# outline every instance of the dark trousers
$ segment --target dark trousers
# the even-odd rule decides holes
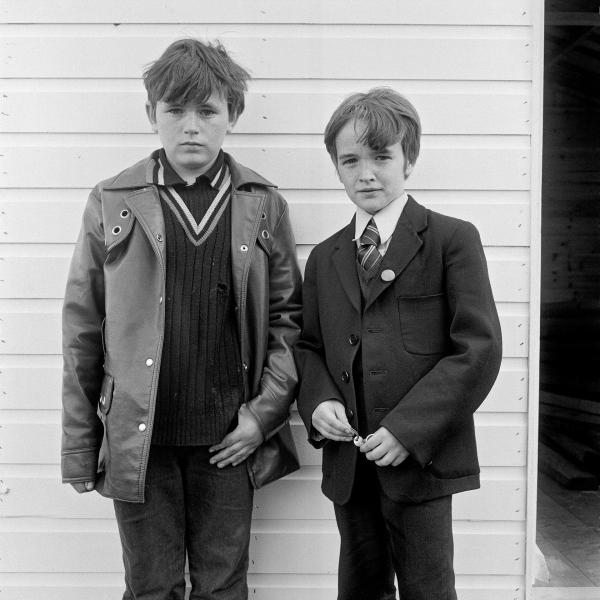
[[[395,599],[394,573],[397,578],[401,600],[456,600],[454,581],[451,495],[421,503],[403,503],[392,501],[382,491],[375,472],[378,467],[360,455],[354,487],[350,501],[343,505],[334,504],[337,523],[341,538],[338,581],[338,600],[391,600]]]
[[[185,591],[184,569],[187,552],[192,589],[189,600],[245,600],[248,595],[247,583],[248,553],[253,495],[245,464],[221,469],[209,464],[210,455],[206,446],[186,447],[152,446],[148,467],[145,490],[146,500],[144,504],[113,501],[122,544],[126,587],[122,600],[183,600]]]

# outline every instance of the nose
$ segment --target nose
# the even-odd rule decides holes
[[[366,183],[375,181],[375,176],[372,169],[369,165],[363,165],[363,166],[359,174],[359,178],[361,182]]]
[[[197,134],[199,131],[199,126],[200,120],[198,115],[195,111],[191,110],[186,112],[184,124],[184,132],[187,134]]]

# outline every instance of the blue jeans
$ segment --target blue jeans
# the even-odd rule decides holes
[[[184,568],[187,553],[192,588],[190,600],[245,600],[248,595],[247,580],[248,552],[253,500],[253,492],[245,464],[221,469],[209,464],[208,446],[180,447],[152,445],[145,485],[146,503],[132,503],[115,500],[114,505],[122,544],[126,589],[122,600],[183,600],[185,592]]]

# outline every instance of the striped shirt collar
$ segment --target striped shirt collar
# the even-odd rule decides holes
[[[188,186],[187,182],[180,177],[168,161],[164,147],[152,152],[151,159],[154,163],[152,170],[152,183],[162,186]],[[225,169],[223,169],[225,159],[223,150],[220,150],[215,161],[208,171],[196,178],[196,182],[191,185],[196,185],[202,183],[208,183],[213,189],[218,190],[222,182]]]

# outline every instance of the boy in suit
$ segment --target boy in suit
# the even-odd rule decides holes
[[[113,500],[123,549],[126,587],[123,600],[183,600],[185,593],[185,563],[188,558],[192,599],[243,600],[249,595],[246,579],[254,487],[283,474],[275,452],[260,460],[261,445],[285,425],[297,383],[292,346],[299,336],[301,282],[286,202],[273,185],[222,150],[222,144],[243,110],[248,73],[232,60],[223,46],[185,38],[172,43],[144,74],[147,115],[163,146],[138,163],[97,185],[89,196],[69,275],[63,312],[63,414],[62,475],[80,494],[94,489]]]
[[[307,261],[303,294],[303,331],[295,351],[301,378],[298,407],[312,444],[323,449],[323,493],[333,501],[341,541],[338,582],[338,600],[387,600],[395,598],[394,574],[403,600],[455,600],[451,503],[451,494],[480,487],[473,414],[487,395],[497,375],[501,359],[501,333],[479,235],[473,224],[427,210],[405,192],[404,185],[418,157],[421,127],[416,109],[402,96],[389,88],[377,88],[348,98],[335,110],[325,130],[325,145],[356,212],[350,224],[314,248]]]

